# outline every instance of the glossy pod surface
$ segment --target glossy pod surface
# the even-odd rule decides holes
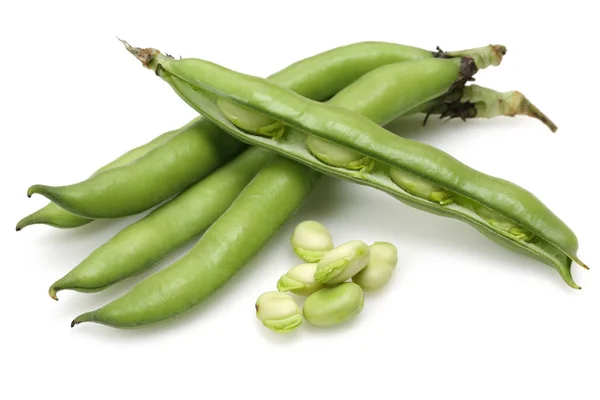
[[[96,250],[66,275],[52,285],[49,291],[50,296],[56,299],[56,293],[61,290],[70,289],[85,292],[93,292],[101,290],[123,279],[143,272],[167,254],[201,233],[222,215],[259,170],[274,157],[274,152],[257,147],[252,147],[207,177],[184,191],[172,200],[161,206],[142,219],[128,226]]]
[[[261,170],[230,207],[204,234],[192,250],[173,264],[139,283],[123,296],[95,311],[81,315],[73,321],[73,325],[81,322],[90,321],[117,327],[130,327],[152,323],[181,314],[204,299],[220,287],[254,256],[257,252],[301,205],[319,177],[318,173],[290,160],[278,157]]]
[[[27,226],[35,224],[43,224],[59,228],[73,228],[85,225],[93,221],[93,219],[82,217],[66,210],[51,202],[44,207],[20,220],[15,229],[19,231]],[[154,148],[163,144],[175,135],[179,133],[179,130],[173,130],[162,134],[145,144],[128,151],[116,159],[97,170],[92,176],[96,175],[107,170],[125,165],[144,155]]]
[[[351,102],[355,104],[354,111],[364,115],[371,115],[372,119],[380,121],[379,125],[384,125],[413,108],[415,104],[422,104],[446,93],[460,77],[461,59],[446,60],[438,59],[430,59],[417,62],[394,63],[381,67],[366,74],[354,82],[354,87],[344,89],[328,102],[333,105]],[[359,98],[356,93],[363,93]]]
[[[480,230],[487,230],[486,236],[496,235],[500,241],[539,259],[556,268],[566,283],[575,288],[580,288],[572,281],[569,258],[580,263],[576,255],[578,244],[574,233],[532,193],[505,180],[474,170],[441,150],[428,145],[399,137],[360,115],[326,103],[317,103],[297,95],[280,86],[259,78],[239,73],[207,61],[198,59],[174,60],[154,52],[146,59],[148,67],[157,69],[158,73],[186,102],[239,139],[252,144],[267,147],[285,156],[308,165],[321,172],[378,188],[417,208],[465,221]],[[214,104],[219,96],[266,115],[287,125],[283,140],[276,141],[247,133],[234,127]],[[303,145],[306,134],[313,135],[374,159],[378,163],[371,173],[358,173],[327,165],[315,159]],[[437,186],[467,201],[442,204],[408,193],[389,178],[389,168],[396,168]],[[463,205],[471,201],[488,209],[533,235],[533,239],[525,240],[491,223],[472,209]],[[561,257],[563,252],[568,258]]]
[[[224,138],[221,130],[205,119],[200,119],[172,138],[169,141],[123,167],[110,169],[79,183],[67,186],[57,187],[33,185],[27,194],[39,193],[44,195],[66,210],[76,214],[92,218],[116,218],[136,214],[162,202],[211,172],[241,152],[247,146],[232,138],[228,140]]]

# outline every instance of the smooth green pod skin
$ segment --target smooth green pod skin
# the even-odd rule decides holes
[[[362,76],[353,83],[353,87],[343,89],[327,103],[333,105],[354,102],[356,112],[370,115],[382,125],[384,125],[414,108],[416,104],[421,104],[433,100],[448,92],[461,76],[462,59],[458,58],[450,60],[430,59],[390,64],[378,68]],[[359,98],[356,93],[363,93]]]
[[[473,49],[451,52],[429,51],[424,49],[392,43],[382,42],[359,42],[323,52],[295,63],[270,77],[273,82],[280,83],[286,81],[288,87],[303,96],[322,101],[329,99],[333,93],[337,93],[361,76],[379,67],[404,61],[419,60],[439,57],[446,58],[459,58],[468,56],[473,58],[478,69],[482,69],[500,64],[506,50],[504,46],[498,45],[492,45]]]
[[[308,296],[315,292],[323,287],[323,285],[315,281],[314,277],[317,267],[317,263],[304,263],[291,268],[287,273],[281,276],[277,283],[277,289],[281,292],[291,292],[297,295],[304,296]]]
[[[385,191],[400,200],[419,209],[454,218],[468,223],[480,231],[485,230],[509,240],[517,251],[524,250],[534,257],[557,269],[564,281],[574,288],[580,288],[572,279],[570,269],[557,255],[558,250],[583,266],[585,265],[576,257],[578,242],[573,232],[533,194],[522,188],[505,180],[476,171],[435,147],[396,136],[356,113],[325,103],[317,103],[302,97],[266,80],[236,72],[201,59],[174,60],[150,49],[145,57],[140,57],[149,68],[158,70],[158,75],[169,84],[184,101],[235,137],[247,143],[268,148],[326,174],[347,179]],[[539,237],[542,241],[525,241],[516,239],[509,233],[492,226],[478,215],[457,204],[440,205],[411,195],[397,187],[386,174],[389,167],[405,170],[427,181],[478,203],[514,222],[523,229]],[[214,107],[216,97],[223,97],[286,123],[285,141],[274,141],[249,134],[236,128]],[[370,174],[357,174],[347,170],[326,165],[314,159],[304,146],[305,134],[311,134],[361,153],[378,162]]]
[[[297,328],[303,323],[301,310],[292,297],[284,293],[273,291],[264,293],[258,298],[255,304],[256,316],[262,322],[264,326],[279,334],[291,332]]]
[[[120,328],[133,327],[157,322],[181,314],[202,301],[224,284],[255,255],[301,205],[313,188],[320,174],[302,165],[282,157],[277,157],[261,170],[221,217],[209,227],[191,251],[171,265],[134,286],[128,293],[99,309],[79,316],[72,322],[72,326],[89,321]]]
[[[309,263],[317,263],[329,250],[334,249],[333,240],[328,230],[321,224],[315,221],[304,221],[299,224],[295,228],[290,239],[290,243],[295,253],[303,260]]]
[[[370,260],[366,267],[352,277],[352,281],[360,286],[365,292],[372,292],[380,290],[388,284],[392,276],[397,264],[398,258],[397,250],[395,246],[386,242],[377,242],[369,246],[370,250]]]
[[[93,221],[93,219],[82,217],[67,211],[52,202],[47,205],[17,222],[16,231],[21,231],[24,227],[35,224],[43,224],[58,228],[73,228],[85,225]],[[179,133],[179,129],[163,133],[149,142],[145,144],[130,150],[114,160],[94,172],[92,176],[107,170],[125,165],[146,154],[152,149],[164,143],[177,133]]]
[[[363,310],[364,304],[364,293],[360,286],[351,282],[346,282],[334,287],[321,289],[308,297],[304,303],[302,311],[304,317],[308,323],[316,327],[327,328],[347,322],[357,316]]]
[[[61,290],[69,289],[87,293],[100,291],[125,278],[137,275],[147,270],[168,253],[184,244],[205,230],[224,213],[260,169],[274,157],[274,152],[257,147],[252,147],[207,177],[182,192],[172,200],[162,205],[143,218],[125,228],[96,250],[67,274],[52,285],[49,290],[49,296],[57,301],[56,293]]]
[[[51,201],[45,206],[21,219],[16,226],[16,231],[19,232],[24,228],[31,225],[42,224],[61,229],[76,228],[90,223],[95,220],[93,219],[82,217],[67,211],[63,209]]]
[[[329,285],[335,285],[343,282],[351,278],[368,264],[370,255],[370,249],[363,241],[355,240],[343,244],[326,253],[322,259],[318,262],[314,277],[316,282]]]
[[[30,197],[34,192],[44,195],[61,207],[73,213],[90,218],[116,218],[136,214],[162,202],[205,176],[237,155],[248,146],[232,138],[228,139],[224,137],[222,131],[205,119],[200,119],[172,138],[162,146],[155,148],[148,153],[123,167],[110,169],[81,182],[72,185],[57,187],[34,185],[27,191]]]
[[[429,60],[418,62],[408,62],[392,64],[381,67],[364,75],[356,81],[351,89],[342,89],[329,103],[333,105],[354,102],[356,111],[372,116],[383,125],[413,109],[415,105],[435,101],[438,105],[440,95],[445,94],[456,82],[460,74],[460,59],[455,59],[455,62],[440,62],[436,60]],[[306,141],[306,145],[311,154],[321,161],[332,166],[353,170],[360,170],[362,174],[370,172],[374,166],[374,161],[360,153],[308,134]],[[356,92],[362,92],[363,96],[357,100]]]

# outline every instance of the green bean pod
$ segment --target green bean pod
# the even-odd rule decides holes
[[[93,221],[93,219],[82,217],[66,210],[51,202],[47,205],[20,220],[15,227],[17,232],[30,225],[37,224],[43,224],[58,228],[73,228],[85,225]],[[167,142],[170,138],[179,133],[179,128],[162,134],[145,144],[128,151],[116,159],[105,165],[94,172],[93,176],[110,169],[125,165],[135,160],[148,153],[150,150]]]
[[[571,229],[530,192],[505,180],[476,171],[435,147],[396,136],[361,115],[327,103],[317,103],[264,79],[240,73],[198,58],[175,60],[152,49],[129,49],[131,52],[171,86],[184,101],[235,137],[247,143],[265,147],[326,174],[347,179],[385,191],[401,201],[420,209],[466,222],[488,235],[497,235],[498,240],[555,268],[566,283],[573,288],[580,288],[572,279],[570,268],[571,260],[585,266],[577,256],[578,241]],[[463,198],[492,211],[533,236],[530,240],[493,224],[483,215],[463,206],[461,201],[444,204],[410,193],[391,179],[389,174],[390,168],[403,171],[454,194],[456,198]],[[220,97],[263,114],[286,125],[286,132],[283,139],[277,141],[251,134],[236,128],[218,108],[215,101]],[[328,165],[314,158],[304,145],[306,134],[313,135],[375,160],[375,168],[366,175]],[[417,63],[442,60],[424,60],[404,63]]]
[[[171,140],[132,163],[97,175],[89,179],[72,185],[61,186],[34,185],[27,190],[29,196],[35,193],[40,194],[72,213],[87,218],[114,218],[138,213],[158,204],[176,194],[243,150],[244,146],[225,138],[221,146],[213,141],[217,132],[214,127],[207,126],[205,121],[199,121]],[[327,100],[343,88],[364,74],[383,65],[416,59],[453,57],[449,53],[431,51],[393,43],[379,42],[360,42],[329,50],[299,61],[273,75],[269,79],[306,97],[319,101]],[[496,49],[504,46],[487,46],[467,51],[482,63],[476,66],[481,69],[501,62],[503,54]]]
[[[192,250],[173,264],[139,283],[123,296],[101,308],[77,317],[71,325],[89,321],[122,328],[143,325],[169,318],[184,312],[204,299],[221,286],[254,256],[302,204],[320,175],[307,167],[279,156],[260,171],[229,208],[204,234]]]
[[[155,148],[148,153],[123,167],[109,169],[77,184],[55,187],[43,185],[35,185],[29,188],[28,195],[35,193],[42,194],[67,211],[90,218],[116,218],[136,214],[162,202],[205,176],[237,155],[248,146],[234,139],[224,140],[221,130],[207,120],[202,118],[179,133],[162,146]]]
[[[49,290],[49,295],[57,301],[56,293],[61,290],[68,289],[84,292],[98,292],[125,278],[139,274],[148,269],[164,256],[204,231],[223,214],[259,170],[274,157],[274,152],[258,147],[248,149],[240,155],[207,177],[182,192],[172,200],[162,205],[143,218],[125,228],[103,245],[97,249],[67,274],[52,285]]]

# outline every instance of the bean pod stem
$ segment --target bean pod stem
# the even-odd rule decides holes
[[[465,87],[453,99],[453,95],[449,95],[446,99],[437,99],[413,111],[421,111],[426,113],[424,124],[427,122],[427,118],[432,114],[440,114],[440,119],[449,118],[447,119],[458,118],[464,120],[472,118],[492,118],[500,116],[504,116],[513,117],[519,115],[527,116],[539,120],[551,130],[551,132],[556,132],[558,128],[554,122],[519,91],[500,92],[478,85],[473,84]]]

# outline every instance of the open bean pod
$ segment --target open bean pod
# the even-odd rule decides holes
[[[129,49],[132,53],[172,87],[179,96],[192,107],[238,139],[247,143],[265,147],[323,173],[377,188],[418,209],[464,221],[498,242],[534,257],[554,267],[570,287],[581,288],[573,281],[570,269],[572,260],[584,265],[577,257],[578,241],[571,229],[530,192],[505,180],[474,170],[443,151],[429,145],[396,136],[360,114],[326,103],[315,102],[264,79],[240,73],[201,59],[173,59],[153,49]],[[234,125],[218,106],[219,97],[243,107],[253,110],[285,125],[285,134],[278,140],[260,136],[240,129]],[[369,171],[355,171],[326,164],[311,153],[305,144],[307,135],[312,135],[374,160],[374,167]],[[401,88],[385,87],[397,93],[400,89],[413,93],[419,93],[422,86],[406,87],[406,80],[400,80]],[[466,66],[472,65],[472,58],[462,58],[456,65],[462,76]],[[409,69],[412,63],[455,61],[433,59],[405,62],[402,67]],[[422,96],[422,103],[443,94],[428,93],[432,97]],[[394,172],[399,172],[404,176],[400,180]]]

